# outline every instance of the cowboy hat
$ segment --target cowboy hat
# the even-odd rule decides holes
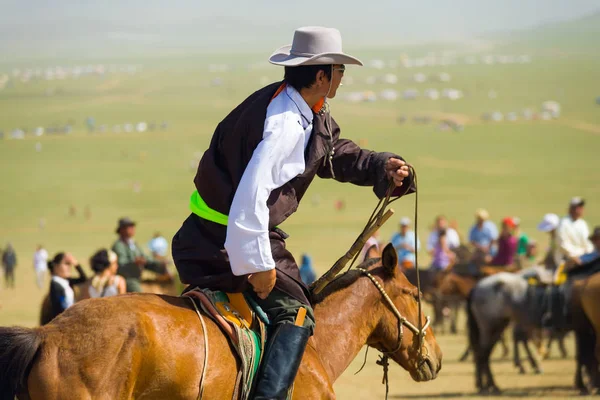
[[[557,229],[560,221],[559,217],[555,214],[549,213],[544,215],[543,219],[538,225],[538,230],[542,231],[543,232],[549,232],[554,230]]]
[[[116,230],[116,233],[119,234],[121,229],[127,227],[131,226],[135,226],[136,224],[133,220],[128,217],[124,217],[118,220],[118,226]]]
[[[342,41],[340,31],[334,28],[316,27],[303,27],[295,30],[292,44],[281,47],[274,52],[269,59],[269,62],[276,65],[293,67],[297,66],[308,65],[350,64],[363,65],[361,61],[354,57],[342,52]]]

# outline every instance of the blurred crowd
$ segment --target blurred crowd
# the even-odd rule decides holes
[[[171,261],[167,258],[168,242],[159,232],[148,242],[149,255],[135,239],[136,231],[136,223],[128,217],[119,219],[115,232],[118,237],[110,248],[101,248],[90,257],[89,265],[93,273],[91,277],[87,275],[79,262],[72,253],[60,251],[51,257],[43,245],[38,245],[33,255],[33,265],[37,286],[45,291],[47,274],[51,275],[48,296],[50,314],[45,316],[48,321],[74,304],[77,298],[88,298],[107,297],[130,292],[142,292],[142,275],[144,271],[153,271],[159,281],[173,282],[173,277],[167,267]],[[15,270],[18,264],[15,250],[9,242],[2,252],[2,265],[7,289],[15,289]],[[81,286],[78,290],[76,297],[75,286]]]
[[[438,215],[435,219],[433,227],[427,239],[426,249],[431,258],[430,268],[439,271],[449,268],[458,262],[468,262],[477,266],[486,265],[519,269],[534,266],[543,266],[546,270],[555,274],[559,272],[559,267],[572,268],[588,263],[599,257],[600,241],[600,225],[591,232],[584,218],[585,200],[579,197],[573,197],[568,204],[567,214],[561,218],[557,214],[551,213],[544,215],[537,226],[538,230],[548,235],[545,251],[540,254],[538,243],[521,230],[521,220],[514,216],[506,216],[500,220],[499,229],[485,209],[476,210],[473,224],[465,237],[458,231],[456,223],[449,223],[445,215]],[[388,241],[396,248],[400,268],[407,269],[414,267],[416,254],[421,248],[420,240],[411,228],[411,219],[403,216],[399,222],[399,228]],[[378,232],[363,247],[363,256],[372,245],[381,247]],[[465,246],[471,249],[469,260],[459,260],[460,249]]]

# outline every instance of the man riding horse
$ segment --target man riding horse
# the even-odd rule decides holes
[[[284,399],[295,377],[307,342],[315,326],[308,288],[302,282],[297,265],[292,255],[285,247],[286,234],[278,227],[293,213],[315,176],[372,187],[378,197],[384,197],[391,179],[397,187],[393,195],[402,195],[413,191],[408,167],[401,157],[391,153],[379,153],[361,149],[350,140],[340,138],[340,128],[330,114],[327,99],[335,97],[347,64],[363,65],[358,59],[343,53],[340,31],[331,28],[305,27],[295,31],[292,45],[279,48],[268,60],[273,64],[285,67],[284,80],[269,85],[252,94],[232,111],[217,127],[208,149],[201,160],[194,181],[196,189],[190,200],[191,214],[173,238],[172,252],[181,280],[191,286],[231,292],[245,292],[265,311],[270,321],[269,339],[254,391],[255,399]],[[307,311],[303,326],[295,326],[296,317],[301,307]]]

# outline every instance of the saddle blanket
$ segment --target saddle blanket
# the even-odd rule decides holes
[[[237,376],[233,399],[249,399],[253,383],[259,367],[267,338],[265,323],[269,323],[263,311],[253,302],[251,307],[242,293],[227,293],[197,288],[187,292],[183,296],[191,297],[199,305],[200,309],[216,323],[225,333],[229,338],[237,354],[241,364],[241,368]]]

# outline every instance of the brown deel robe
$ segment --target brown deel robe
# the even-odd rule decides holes
[[[314,117],[312,134],[305,152],[305,171],[280,188],[273,191],[268,199],[270,239],[271,247],[277,271],[276,288],[309,305],[310,294],[300,277],[297,265],[292,255],[285,247],[286,234],[275,227],[286,220],[296,209],[305,192],[316,175],[322,178],[332,178],[329,163],[325,162],[332,148],[336,149],[332,159],[333,172],[337,181],[372,187],[378,197],[384,197],[389,181],[383,166],[390,157],[401,158],[393,153],[379,153],[361,149],[352,141],[340,138],[340,128],[332,118],[330,130],[326,129],[327,117],[326,113],[316,113]],[[277,82],[255,92],[237,107],[217,126],[209,147],[201,159],[194,182],[199,193],[210,208],[228,215],[238,185],[255,149],[262,139],[267,108],[273,96],[282,82]],[[232,292],[241,292],[250,288],[246,276],[233,276],[224,246],[227,227],[203,219],[192,213],[173,238],[172,251],[175,264],[183,283],[210,289]],[[412,182],[412,175],[405,182]],[[402,185],[400,192],[406,191]]]

